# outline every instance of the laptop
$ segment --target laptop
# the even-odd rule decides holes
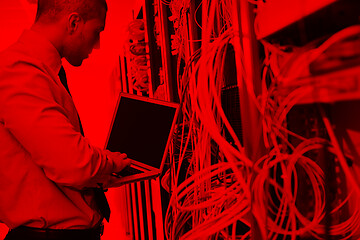
[[[120,93],[115,110],[110,129],[106,142],[106,149],[115,152],[126,153],[128,157],[132,160],[131,165],[127,168],[118,173],[113,173],[112,175],[119,178],[117,183],[122,184],[130,183],[155,178],[161,174],[165,163],[168,151],[172,138],[179,109],[179,104],[152,99],[147,97],[124,93]]]

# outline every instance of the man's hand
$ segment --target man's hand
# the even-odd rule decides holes
[[[107,157],[112,160],[114,164],[113,173],[119,172],[126,168],[130,166],[131,162],[131,158],[127,158],[127,154],[118,152],[111,152],[107,150]],[[106,182],[104,186],[106,188],[108,188],[119,187],[123,185],[123,183],[119,183],[119,178],[114,177],[113,175],[109,174]]]
[[[114,168],[113,172],[119,172],[130,165],[131,163],[131,159],[127,158],[127,156],[125,153],[113,152],[108,151],[107,156],[109,158],[113,160],[114,164]]]

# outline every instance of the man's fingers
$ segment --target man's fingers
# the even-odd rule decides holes
[[[124,158],[122,159],[127,159],[127,154],[123,153],[120,153],[120,157]]]
[[[120,156],[121,160],[119,160],[119,166],[121,163],[122,167],[121,165],[121,169],[120,171],[127,167],[131,164],[131,159],[127,158],[127,154],[123,153],[121,153]]]
[[[114,162],[114,172],[119,172],[130,165],[131,163],[131,159],[127,158],[127,154],[123,153],[115,152],[111,152],[110,154]]]
[[[124,166],[123,169],[129,166],[130,166],[131,162],[131,159],[129,158],[125,158],[124,160],[123,158],[123,162]]]

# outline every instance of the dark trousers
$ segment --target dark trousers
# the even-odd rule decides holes
[[[100,236],[102,235],[102,227],[91,229],[80,230],[70,229],[47,229],[33,228],[21,226],[10,231],[9,231],[4,240],[100,240]]]

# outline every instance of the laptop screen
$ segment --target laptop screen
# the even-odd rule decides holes
[[[114,152],[120,152],[125,153],[132,159],[159,169],[161,165],[163,156],[175,114],[177,104],[154,100],[145,97],[137,96],[132,96],[128,94],[121,94],[113,120],[111,129],[107,143],[107,149]]]

